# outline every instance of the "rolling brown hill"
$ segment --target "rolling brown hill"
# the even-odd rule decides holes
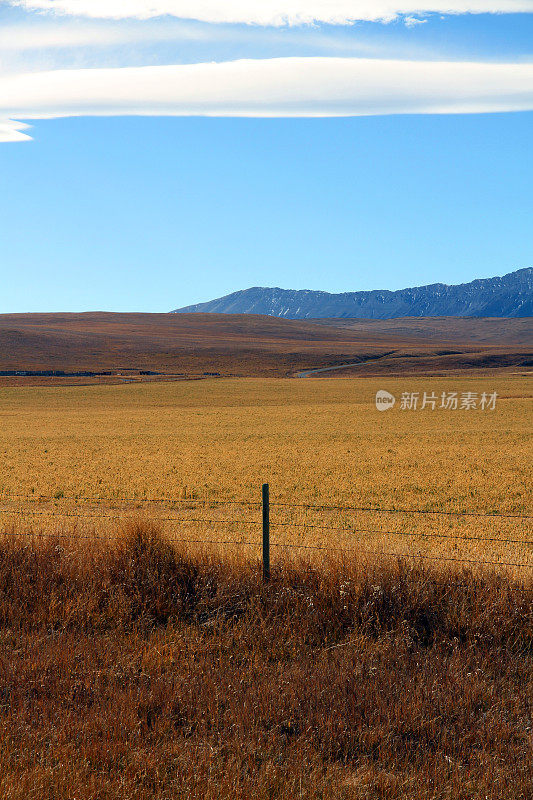
[[[459,342],[463,344],[484,344],[489,345],[506,344],[533,347],[533,317],[513,318],[440,317],[404,317],[383,320],[336,318],[308,320],[314,323],[373,336],[428,340],[446,342]]]
[[[381,374],[391,369],[402,372],[465,369],[523,368],[531,364],[531,319],[498,320],[432,319],[370,321],[366,320],[323,320],[311,322],[256,315],[102,313],[73,313],[0,315],[0,372],[65,372],[65,376],[34,376],[30,379],[37,382],[160,379],[164,377],[203,377],[207,374],[230,376],[287,376],[303,371],[355,362],[355,374]],[[29,380],[28,376],[4,376],[0,377],[4,384]],[[106,375],[71,375],[79,372],[110,373]]]

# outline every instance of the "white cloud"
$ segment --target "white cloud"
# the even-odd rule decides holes
[[[417,27],[415,26],[426,23],[428,19],[421,19],[417,17],[413,16],[407,16],[404,20],[405,25],[409,28]]]
[[[9,142],[18,142],[31,140],[31,137],[21,132],[31,127],[26,124],[9,120],[0,120],[0,143]]]
[[[107,46],[128,41],[127,35],[123,31],[106,27],[108,23],[93,25],[89,23],[72,23],[60,25],[5,25],[0,28],[0,52],[30,50],[36,49],[77,47],[90,45]]]
[[[171,23],[156,21],[150,23],[128,22],[94,22],[71,20],[62,20],[60,25],[57,21],[34,24],[3,25],[0,29],[0,52],[69,48],[80,47],[105,47],[141,43],[148,43],[192,41],[209,41],[218,40],[223,32],[219,29],[213,30],[208,26],[199,26],[193,23],[186,23],[176,20]]]
[[[19,25],[1,26],[0,31],[0,52],[31,50],[35,49],[76,47],[92,45],[105,46],[121,43],[127,40],[124,32],[111,28],[104,28],[101,24],[92,26],[89,22],[84,24],[48,25]]]
[[[21,6],[28,9],[53,11],[71,15],[110,19],[131,18],[145,19],[165,15],[217,23],[240,23],[278,26],[288,24],[310,24],[316,22],[336,24],[348,24],[361,20],[389,21],[402,14],[411,15],[435,12],[445,14],[533,12],[533,0],[10,0],[11,4]]]
[[[314,57],[240,61],[188,65],[105,69],[62,70],[0,77],[0,119],[39,119],[79,116],[155,115],[160,116],[308,117],[360,116],[386,114],[475,113],[533,110],[533,64],[509,64],[399,61],[346,58]],[[3,122],[4,136],[25,138],[18,123]]]

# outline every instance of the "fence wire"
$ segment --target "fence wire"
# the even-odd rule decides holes
[[[203,503],[216,506],[261,507],[262,502],[204,498],[125,498],[51,497],[15,495],[1,495],[0,503],[20,501],[35,503],[47,502],[56,504],[53,509],[0,509],[0,513],[14,516],[75,518],[94,521],[126,521],[129,509],[124,509],[122,514],[107,514],[83,513],[58,510],[57,503],[79,503],[86,502],[102,504],[126,503],[195,504]],[[504,546],[514,545],[533,546],[533,540],[436,533],[425,531],[399,531],[368,528],[341,527],[281,521],[273,521],[269,524],[274,528],[318,529],[323,531],[353,535],[368,534],[375,536],[417,537],[426,540],[435,539],[442,540],[486,542]],[[533,569],[533,564],[414,553],[403,553],[369,549],[360,545],[356,547],[336,547],[321,545],[286,543],[271,541],[270,546],[284,549],[307,550],[341,553],[362,552],[372,555],[404,559],[416,559],[529,569]],[[336,505],[274,502],[269,505],[278,508],[351,512],[408,514],[429,514],[465,517],[531,520],[533,516],[517,514],[506,514],[482,512],[379,508],[367,506],[340,506]],[[155,521],[178,523],[182,525],[192,524],[217,525],[262,526],[261,520],[172,516],[154,516]],[[47,537],[67,539],[119,541],[120,537],[95,533],[87,534],[37,533],[33,531],[4,531],[3,536]],[[174,543],[216,546],[261,547],[261,541],[197,539],[168,536]]]
[[[115,497],[111,498],[93,497],[79,497],[29,496],[12,494],[10,495],[0,495],[0,502],[6,501],[21,500],[28,502],[83,502],[106,503],[110,504],[119,502],[128,503],[153,503],[182,504],[199,503],[217,505],[224,505],[257,507],[262,505],[260,501],[232,500],[205,498],[127,498]],[[355,511],[372,513],[425,514],[490,518],[494,517],[499,518],[531,520],[533,516],[513,513],[505,514],[498,512],[483,512],[425,509],[383,508],[368,506],[344,506],[324,504],[294,503],[271,501],[270,506],[319,510]]]

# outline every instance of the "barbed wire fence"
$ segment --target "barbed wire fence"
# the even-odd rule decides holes
[[[253,547],[261,550],[263,580],[268,583],[270,577],[271,549],[309,551],[326,551],[338,553],[362,553],[390,558],[415,559],[533,570],[533,564],[519,561],[469,558],[459,556],[374,550],[364,546],[358,537],[357,546],[336,546],[277,541],[270,536],[271,530],[291,528],[302,531],[319,530],[324,533],[377,537],[415,537],[431,540],[462,542],[483,542],[507,548],[512,546],[533,547],[533,529],[528,538],[515,538],[452,533],[440,533],[433,530],[385,530],[381,527],[356,527],[352,525],[336,526],[304,522],[271,520],[271,509],[311,511],[316,514],[325,512],[356,513],[371,515],[398,515],[403,519],[417,517],[422,520],[436,516],[477,520],[510,520],[525,527],[532,524],[533,516],[515,513],[397,508],[382,508],[369,505],[345,505],[279,502],[270,500],[268,484],[263,484],[261,500],[249,501],[206,498],[137,498],[66,497],[62,495],[50,496],[0,495],[0,506],[15,503],[37,504],[50,503],[56,504],[53,509],[0,508],[0,514],[7,518],[47,516],[97,521],[125,521],[125,514],[132,509],[120,509],[120,513],[95,513],[79,506],[88,503],[96,505],[98,510],[104,503],[109,511],[121,503],[135,504],[170,505],[178,508],[172,515],[158,516],[154,519],[181,525],[213,525],[238,526],[248,531],[258,530],[257,540],[244,539],[196,538],[176,536],[168,536],[175,543],[229,547]],[[179,507],[186,505],[194,509],[204,507],[250,509],[259,512],[256,519],[212,517],[202,514],[191,517],[179,515]],[[94,533],[88,534],[76,534],[76,539],[93,540],[116,540],[116,536]],[[35,531],[5,530],[3,535],[34,537]],[[59,504],[75,504],[76,510],[62,510]],[[56,537],[72,539],[72,534],[54,533]]]

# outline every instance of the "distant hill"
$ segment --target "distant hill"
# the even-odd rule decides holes
[[[0,314],[0,386],[145,381],[169,379],[235,377],[283,377],[327,367],[343,367],[342,375],[449,374],[465,370],[483,374],[487,371],[529,369],[533,366],[532,348],[533,334],[531,318],[511,319],[404,318],[398,321],[325,319],[319,321],[282,319],[267,315],[94,313]]]
[[[214,300],[178,309],[173,313],[261,314],[290,319],[337,318],[385,319],[403,317],[498,317],[509,318],[533,316],[533,268],[529,267],[498,277],[475,280],[469,283],[454,285],[436,284],[393,291],[383,290],[349,292],[338,294],[309,290],[288,290],[277,288],[256,287],[236,292]]]

